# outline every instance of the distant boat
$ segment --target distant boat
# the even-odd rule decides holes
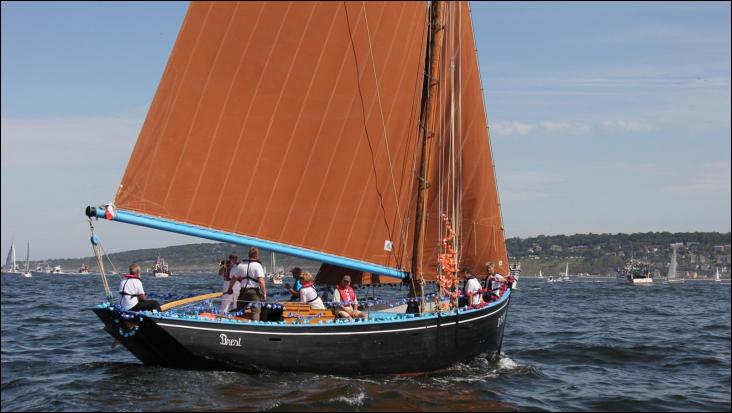
[[[90,271],[86,264],[82,264],[81,268],[79,270],[79,274],[89,274],[90,272]]]
[[[55,266],[53,267],[47,267],[47,272],[50,274],[65,274],[62,269],[61,266]]]
[[[718,267],[716,269],[715,277],[714,281],[717,282],[721,282],[721,278],[720,273]]]
[[[570,281],[570,279],[568,273],[568,262],[566,265],[565,271],[563,277],[561,277],[562,281]]]
[[[283,284],[284,276],[284,274],[278,273],[276,274],[270,274],[269,278],[270,282],[271,282],[276,285],[280,285]]]
[[[549,276],[546,280],[546,282],[551,282],[551,283],[556,282],[560,282],[563,280],[560,278],[556,278],[556,280],[553,276]]]
[[[166,261],[162,257],[158,256],[157,259],[156,264],[151,268],[151,272],[155,278],[166,278],[170,276],[171,272]]]
[[[538,278],[544,278],[542,272],[541,268],[539,272]]]
[[[684,244],[681,243],[676,243],[669,245],[672,249],[672,256],[667,275],[667,282],[683,282],[684,280],[678,278],[677,273],[677,249]]]
[[[4,271],[10,273],[18,273],[20,272],[16,263],[16,253],[14,243],[12,241],[10,249],[6,258],[5,266]]]
[[[30,247],[28,241],[27,246],[26,262],[24,271],[22,272],[22,276],[28,278],[32,277],[32,275],[30,271],[29,256]]]
[[[514,277],[514,280],[511,286],[512,289],[517,289],[517,283],[522,271],[520,262],[517,262],[517,263],[509,265],[509,271],[510,275]]]
[[[652,274],[650,264],[643,262],[631,259],[620,272],[620,279],[628,284],[635,285],[643,284],[647,285],[653,283]]]

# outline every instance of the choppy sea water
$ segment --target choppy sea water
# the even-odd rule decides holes
[[[417,377],[390,376],[344,377],[311,374],[269,373],[254,375],[224,371],[192,371],[144,366],[122,347],[111,348],[112,341],[90,309],[100,300],[101,284],[97,275],[35,275],[31,279],[2,274],[2,411],[34,410],[205,410],[410,411],[449,410],[453,411],[586,410],[645,411],[730,410],[730,285],[700,282],[646,286],[619,285],[613,280],[596,281],[575,279],[564,284],[524,278],[512,297],[501,358],[494,364],[480,358],[445,371]],[[144,279],[146,291],[157,293],[202,293],[216,290],[221,284],[215,275],[184,275],[163,279]]]

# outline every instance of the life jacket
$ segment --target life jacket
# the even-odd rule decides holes
[[[316,293],[315,298],[314,298],[305,302],[310,303],[315,301],[319,298],[317,290],[314,286],[313,283],[306,283],[302,284],[300,291],[302,295],[302,290],[306,288],[312,288],[315,292]]]
[[[340,297],[342,302],[346,303],[350,305],[354,304],[356,297],[355,292],[352,287],[348,287],[344,289],[339,285],[336,287],[339,292]]]

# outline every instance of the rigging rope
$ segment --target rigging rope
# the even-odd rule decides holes
[[[106,255],[100,242],[94,231],[94,228],[91,217],[88,217],[89,226],[90,226],[91,235],[90,239],[97,262],[104,291],[107,298],[112,298],[113,296],[110,290],[109,284],[105,273],[103,256]]]

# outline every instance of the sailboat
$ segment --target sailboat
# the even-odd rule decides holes
[[[167,263],[162,257],[158,256],[155,264],[151,268],[151,274],[156,278],[166,278],[170,276],[171,272]]]
[[[16,253],[14,243],[15,242],[11,242],[11,246],[7,256],[6,257],[4,272],[11,273],[18,273],[20,272],[16,262]]]
[[[538,275],[538,278],[544,278],[542,272],[542,270],[541,267]]]
[[[133,313],[122,311],[111,299],[94,309],[107,331],[144,363],[183,368],[324,372],[338,374],[410,373],[434,371],[481,355],[494,359],[500,352],[512,289],[508,288],[496,300],[472,306],[459,306],[458,267],[480,268],[490,260],[499,273],[508,274],[509,266],[489,138],[471,17],[468,2],[191,2],[159,86],[112,204],[86,207],[86,216],[146,227],[262,249],[323,263],[316,279],[318,285],[333,285],[346,273],[352,276],[352,284],[404,283],[409,293],[379,310],[374,302],[362,302],[368,320],[335,319],[329,311],[293,314],[302,309],[290,303],[261,303],[263,321],[252,321],[251,317],[216,313],[218,292],[164,304],[160,313]]]
[[[275,252],[271,252],[271,271],[269,276],[269,280],[275,285],[282,285],[284,278],[284,274],[277,271],[276,263],[276,259]]]
[[[23,273],[22,271],[22,276],[27,278],[31,278],[32,274],[30,270],[29,253],[30,249],[29,242],[27,244],[27,250],[25,267]]]
[[[679,279],[677,275],[677,266],[678,268],[677,260],[677,249],[683,245],[683,243],[675,243],[670,245],[672,252],[671,260],[669,266],[667,274],[667,281],[671,283],[676,283],[680,282],[683,283],[684,281],[683,279]]]
[[[721,278],[720,273],[718,267],[716,267],[716,269],[714,281],[717,282],[721,282]]]
[[[566,263],[565,271],[563,277],[559,277],[563,280],[561,281],[570,281],[570,280],[568,272],[568,263]]]
[[[514,277],[514,280],[512,284],[511,288],[515,290],[517,289],[517,283],[520,276],[522,272],[520,262],[510,264],[509,268],[510,272],[510,275]]]

